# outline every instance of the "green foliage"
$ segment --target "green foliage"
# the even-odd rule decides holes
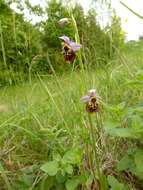
[[[13,182],[12,189],[12,190],[16,190],[20,189],[23,190],[27,189],[31,187],[35,179],[36,173],[35,171],[37,170],[37,165],[32,165],[34,166],[31,166],[20,169],[19,173],[21,174],[19,176],[16,180],[14,184]]]
[[[101,65],[105,65],[115,54],[115,47],[117,49],[121,47],[123,43],[123,39],[124,35],[121,32],[121,24],[119,19],[116,15],[111,22],[111,26],[104,30],[100,26],[96,18],[96,13],[94,9],[89,10],[88,14],[86,16],[81,5],[77,4],[75,6],[72,10],[69,8],[67,9],[66,5],[62,1],[52,0],[47,2],[47,6],[45,10],[38,6],[32,6],[28,0],[23,3],[21,2],[17,3],[17,6],[22,13],[17,13],[9,7],[12,2],[8,3],[1,1],[0,8],[0,18],[1,22],[0,29],[0,61],[1,65],[0,68],[0,72],[5,74],[0,78],[2,86],[4,83],[10,84],[20,82],[22,77],[25,80],[32,76],[33,74],[37,73],[41,73],[43,74],[52,72],[51,65],[55,71],[60,73],[69,69],[72,66],[68,66],[65,62],[61,52],[61,46],[60,41],[58,37],[63,35],[67,35],[75,42],[75,29],[72,22],[70,11],[71,10],[76,22],[78,30],[80,41],[82,45],[82,58],[85,65],[90,65],[94,66]],[[26,7],[30,13],[38,16],[47,17],[47,20],[35,25],[33,25],[29,22],[25,20],[24,16],[23,11]],[[61,27],[58,23],[59,20],[65,17],[69,18],[70,22],[66,27]],[[78,68],[79,61],[77,60],[75,64]],[[18,77],[18,73],[22,73]]]
[[[35,25],[27,21],[22,13],[17,13],[11,9],[9,5],[5,2],[1,1],[0,8],[0,81],[1,85],[22,83],[19,85],[1,88],[0,121],[0,143],[1,149],[0,154],[2,161],[0,167],[0,189],[23,190],[31,189],[36,190],[64,190],[91,189],[99,187],[99,180],[106,189],[120,190],[128,188],[121,182],[123,177],[122,172],[130,172],[142,181],[143,168],[141,164],[143,160],[142,142],[143,132],[142,86],[143,78],[141,57],[139,64],[135,62],[137,53],[141,55],[142,42],[126,45],[126,53],[135,57],[131,62],[123,61],[116,56],[117,51],[123,46],[124,33],[122,33],[120,19],[115,15],[111,21],[111,25],[104,29],[102,29],[96,18],[96,11],[92,9],[85,15],[82,7],[78,4],[72,9],[67,9],[66,5],[61,1],[54,0],[48,1],[47,6],[45,11],[38,6],[33,7],[28,0],[25,1],[28,10],[32,13],[41,16],[47,16],[47,20]],[[95,157],[93,151],[90,135],[87,115],[84,111],[84,107],[80,103],[80,98],[87,90],[95,87],[102,97],[103,109],[101,108],[101,117],[96,123],[93,115],[93,133],[95,131],[97,152],[99,156],[100,168],[104,174],[98,175]],[[86,70],[73,70],[75,65],[77,69],[80,60],[77,59],[74,66],[65,63],[64,59],[61,52],[61,45],[58,37],[62,35],[68,35],[74,42],[78,35],[82,45],[81,54],[81,58],[84,64],[90,67]],[[59,19],[67,16],[70,20],[71,12],[76,22],[77,28],[77,32],[71,21],[66,27],[60,27],[58,23]],[[112,159],[117,161],[117,171],[112,163]],[[21,2],[17,2],[21,10],[24,8]],[[90,69],[96,66],[96,72]],[[106,135],[102,127],[104,123]],[[131,150],[126,153],[128,146]],[[120,148],[125,144],[125,149]],[[116,178],[111,175],[116,173]],[[63,76],[55,74],[63,73]],[[141,51],[136,50],[137,46]],[[128,50],[133,50],[129,54]],[[32,80],[33,75],[36,80]],[[27,83],[24,82],[28,79]]]
[[[70,24],[66,27],[63,27],[65,28],[59,26],[58,21],[62,18],[69,18],[69,13],[65,6],[62,5],[61,1],[51,0],[50,2],[49,0],[47,7],[46,12],[48,19],[45,23],[44,26],[43,43],[44,48],[47,50],[47,48],[52,48],[53,50],[53,52],[57,50],[59,50],[59,54],[60,52],[60,47],[61,49],[60,40],[57,38],[63,35],[67,35],[68,36],[72,39],[74,38],[74,30],[72,26],[72,24]]]
[[[143,158],[143,150],[137,150],[135,154],[134,160],[135,158],[135,164],[138,172],[143,174],[143,164],[142,166]]]
[[[41,170],[48,174],[50,176],[55,176],[57,174],[59,167],[58,168],[59,165],[57,161],[50,161],[48,162],[43,165],[42,164]]]
[[[60,154],[56,153],[53,154],[53,161],[49,161],[44,164],[41,166],[41,170],[45,172],[48,176],[52,176],[56,177],[52,179],[54,179],[53,187],[56,183],[58,187],[58,185],[59,183],[65,185],[68,190],[72,190],[76,189],[77,186],[83,182],[83,177],[81,176],[76,176],[76,173],[74,172],[75,168],[80,166],[82,159],[82,153],[80,149],[76,147],[77,148],[73,148],[70,150],[68,150],[61,158]]]
[[[7,81],[11,80],[12,82],[17,79],[16,73],[18,72],[22,74],[26,74],[28,77],[29,69],[33,63],[33,61],[37,55],[41,55],[41,50],[40,37],[41,35],[37,28],[32,26],[31,24],[25,21],[24,22],[24,18],[22,14],[18,14],[11,10],[8,5],[3,2],[0,7],[0,17],[1,23],[0,27],[1,33],[0,56],[0,64],[1,62],[0,71],[2,73],[8,73],[4,79],[2,77],[1,80]],[[12,72],[15,76],[13,80]],[[40,63],[39,59],[36,64]]]
[[[115,177],[111,176],[108,176],[108,180],[110,187],[111,185],[111,190],[125,190],[128,189],[124,186],[125,185],[119,182],[118,181]]]
[[[129,149],[121,159],[118,164],[117,169],[120,171],[128,171],[130,172],[141,180],[143,180],[142,175],[143,177],[143,166],[142,168],[143,156],[142,142],[143,134],[143,111],[142,102],[139,102],[139,99],[137,105],[135,100],[133,100],[133,102],[131,106],[127,106],[131,101],[117,105],[113,106],[107,106],[107,110],[109,111],[110,115],[110,119],[107,119],[107,122],[105,122],[105,129],[108,134],[113,137],[124,138],[129,141],[133,141],[136,140],[138,145],[134,144],[133,149]],[[125,85],[126,87],[126,85],[131,89],[137,90],[139,94],[141,91],[142,72],[141,70],[134,74],[134,75]]]
[[[128,171],[132,173],[132,174],[136,176],[141,180],[143,180],[143,169],[142,165],[143,157],[143,150],[141,149],[137,149],[139,148],[132,150],[128,150],[127,154],[120,160],[117,166],[118,170],[121,171]]]
[[[110,51],[111,51],[110,53],[114,55],[114,52],[115,54],[117,50],[118,52],[120,48],[121,49],[124,45],[124,42],[125,34],[121,27],[121,21],[120,17],[118,17],[114,12],[114,15],[111,20],[111,25],[107,27],[108,34],[110,39]]]
[[[9,181],[14,190],[24,189],[25,190],[32,188],[38,190],[64,190],[66,187],[77,190],[78,188],[90,189],[93,182],[92,170],[87,166],[87,145],[91,144],[89,135],[88,124],[84,110],[84,106],[80,102],[80,97],[85,93],[85,89],[96,87],[97,90],[102,98],[103,104],[107,106],[103,108],[102,119],[107,118],[106,127],[117,129],[116,127],[127,128],[136,128],[141,123],[142,117],[142,108],[141,103],[142,97],[140,88],[134,88],[131,86],[127,88],[126,83],[129,80],[135,79],[136,77],[141,78],[141,72],[131,78],[124,66],[119,68],[118,64],[113,67],[106,67],[108,75],[105,75],[105,71],[99,68],[95,71],[85,71],[85,73],[76,72],[64,74],[64,76],[45,76],[39,80],[32,81],[31,84],[27,83],[17,86],[6,87],[1,90],[1,104],[9,107],[6,111],[1,108],[0,121],[0,142],[2,159],[2,163],[6,177]],[[120,180],[125,176],[119,171],[124,171],[124,164],[120,170],[114,170],[115,164],[112,159],[118,162],[126,155],[128,146],[131,150],[132,155],[129,163],[124,172],[131,170],[133,164],[134,169],[140,162],[140,155],[133,150],[137,147],[142,150],[141,138],[136,139],[131,137],[124,139],[119,136],[119,138],[115,137],[103,136],[103,140],[107,140],[106,144],[101,143],[101,148],[99,152],[101,160],[105,169],[105,178],[109,175],[115,174],[120,184],[123,183],[130,183],[130,181]],[[58,172],[53,176],[48,176],[49,168],[49,163],[54,162],[58,163]],[[48,162],[48,172],[44,172],[39,168]],[[6,189],[4,175],[0,182],[1,189]],[[138,177],[141,173],[134,170],[134,175]],[[117,70],[115,77],[107,78]],[[140,62],[134,66],[140,69]],[[33,171],[30,167],[34,165],[37,165]],[[100,137],[96,142],[99,148]],[[94,126],[95,132],[97,127],[96,122]],[[28,172],[20,169],[27,168]],[[10,156],[11,162],[9,163],[8,155]],[[51,169],[54,166],[50,164],[50,169],[53,173]],[[109,106],[107,103],[114,104]],[[89,149],[91,153],[93,149]],[[129,161],[124,161],[125,164]]]
[[[65,185],[67,190],[76,190],[77,188],[80,184],[84,184],[87,179],[86,180],[86,176],[76,176],[71,179],[68,179]]]
[[[82,153],[80,149],[79,148],[75,148],[73,149],[72,149],[66,152],[64,156],[63,157],[63,162],[70,164],[78,164],[79,165],[81,163]]]

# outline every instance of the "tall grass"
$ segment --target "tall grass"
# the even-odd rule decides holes
[[[27,175],[20,170],[26,168],[32,165],[38,165],[51,158],[53,151],[59,152],[62,155],[72,147],[78,146],[82,147],[82,151],[85,155],[86,151],[84,145],[88,139],[87,120],[84,106],[79,102],[80,98],[85,92],[81,78],[82,73],[75,71],[71,77],[68,73],[61,77],[57,75],[45,78],[38,78],[30,84],[26,83],[22,85],[8,87],[1,89],[1,105],[6,106],[8,110],[1,110],[0,121],[0,132],[1,136],[0,140],[3,168],[9,172],[7,176],[13,189],[18,184],[17,180],[19,171],[23,176]],[[125,101],[131,104],[130,97],[136,94],[136,92],[126,88],[125,83],[131,78],[126,67],[122,64],[122,60],[116,60],[119,61],[120,65],[116,63],[114,66],[109,66],[104,69],[99,69],[95,71],[84,71],[88,77],[84,83],[86,85],[90,88],[96,88],[103,101],[107,104],[117,104]],[[140,62],[135,64],[133,60],[128,61],[128,57],[126,57],[126,63],[134,74],[141,67]],[[112,153],[116,155],[116,149],[110,150],[110,146],[106,145]],[[100,155],[102,160],[106,156],[104,153]],[[5,183],[2,179],[1,184],[1,189],[4,185]],[[34,173],[30,174],[36,176],[39,178],[39,174]],[[108,113],[104,112],[104,117],[107,117]],[[59,84],[62,89],[60,91]],[[31,187],[33,183],[31,179]],[[43,174],[41,172],[40,178]]]

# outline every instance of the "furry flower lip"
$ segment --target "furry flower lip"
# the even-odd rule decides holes
[[[68,61],[72,63],[75,59],[76,57],[76,53],[81,47],[81,45],[74,42],[70,40],[70,38],[66,36],[62,36],[58,38],[61,39],[63,41],[62,46],[63,54],[66,62],[67,61]]]
[[[82,97],[80,98],[82,99],[80,99],[82,103],[86,103],[86,111],[90,113],[94,113],[99,111],[100,97],[96,94],[96,90],[94,89],[92,89],[88,91],[88,94]]]

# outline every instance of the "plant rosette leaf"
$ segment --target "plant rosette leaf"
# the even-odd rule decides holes
[[[62,175],[64,174],[60,171],[62,170],[59,170],[56,175],[56,179],[58,183],[64,183],[67,179],[67,175]]]
[[[55,176],[57,173],[59,169],[59,163],[56,161],[50,161],[42,165],[40,169],[46,173],[50,176]]]
[[[79,176],[75,176],[72,178],[67,180],[66,183],[66,190],[77,190],[75,189],[79,186],[78,185],[86,183],[87,179],[87,176],[86,175],[83,175]]]
[[[76,149],[72,149],[66,152],[65,155],[64,155],[62,160],[64,164],[65,163],[66,165],[66,163],[78,165],[81,163],[82,157],[82,153],[80,149],[78,148],[74,148]]]
[[[38,186],[38,189],[41,189],[39,190],[43,189],[50,190],[55,184],[55,178],[53,177],[48,176],[48,177],[42,179]]]
[[[127,154],[127,155],[124,156],[119,162],[117,166],[117,168],[119,171],[123,171],[128,170],[130,171],[132,167],[133,169],[135,167],[134,160],[133,156],[131,156]]]
[[[75,190],[80,183],[79,179],[77,178],[73,179],[71,179],[67,180],[66,185],[66,190]]]
[[[128,151],[127,155],[124,156],[119,162],[117,166],[117,169],[120,171],[129,171],[140,179],[142,180],[143,178],[143,165],[142,167],[143,159],[143,150],[132,150],[132,152]]]
[[[112,190],[126,190],[125,186],[123,186],[125,185],[119,182],[118,181],[114,176],[108,176],[107,180],[108,179],[109,186],[110,185]]]

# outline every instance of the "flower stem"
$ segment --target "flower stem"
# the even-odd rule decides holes
[[[99,178],[101,189],[102,190],[104,190],[103,183],[102,185],[103,180],[102,179],[102,175],[100,169],[100,164],[99,160],[98,155],[96,144],[95,142],[97,141],[96,138],[94,131],[93,124],[92,120],[91,115],[92,114],[88,113],[88,117],[90,128],[90,133],[92,140],[92,145],[94,153],[95,159],[96,164],[97,174]],[[92,174],[95,176],[95,173]]]

